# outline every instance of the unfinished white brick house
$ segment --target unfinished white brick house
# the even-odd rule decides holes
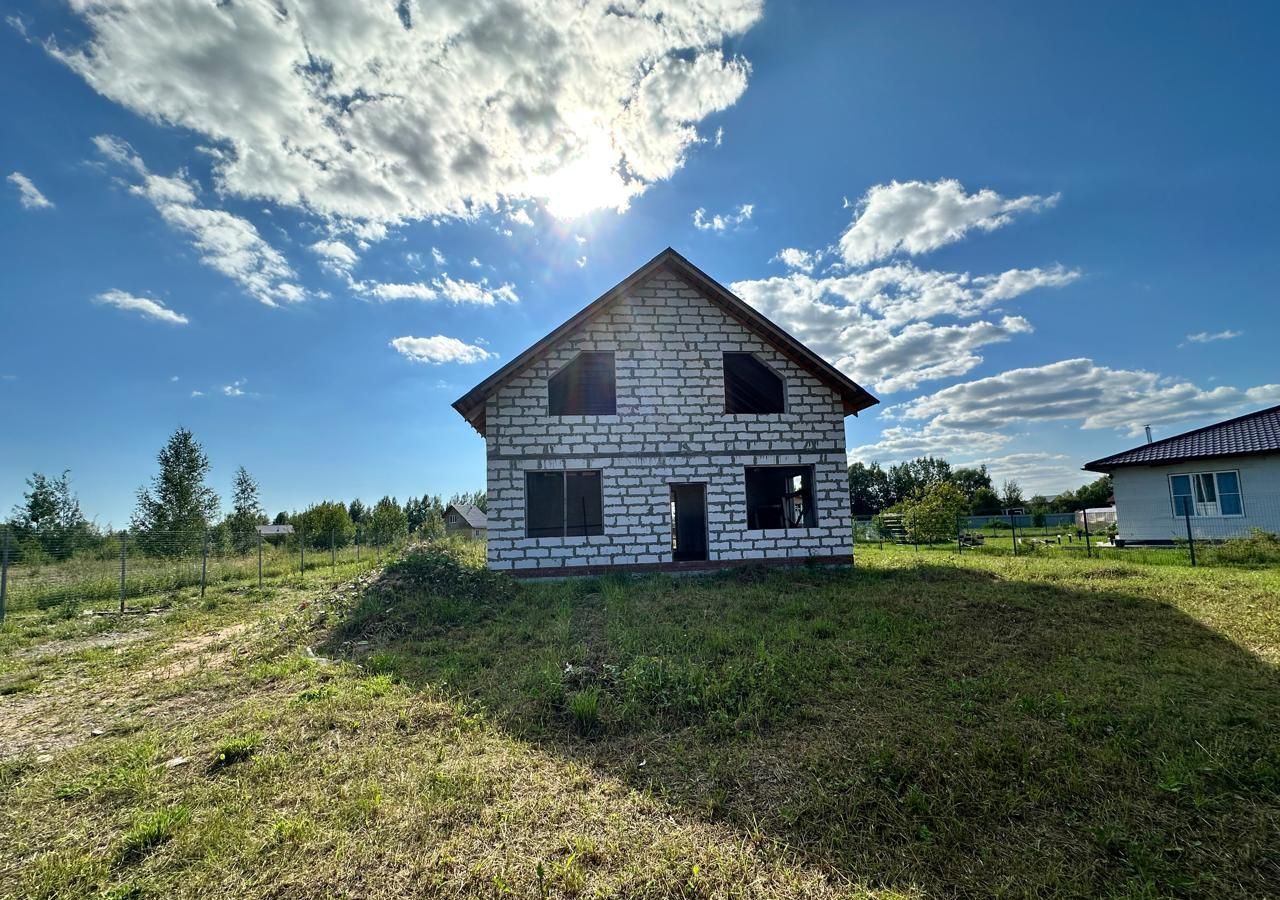
[[[590,574],[616,569],[716,568],[751,561],[847,563],[851,560],[851,520],[847,487],[844,418],[879,401],[669,248],[452,404],[487,441],[488,566],[530,576]]]

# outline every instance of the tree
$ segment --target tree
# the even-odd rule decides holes
[[[137,507],[132,519],[132,525],[144,550],[161,555],[176,555],[193,550],[201,545],[206,531],[217,517],[219,506],[217,494],[204,483],[211,464],[189,429],[178,428],[157,455],[160,471],[153,479],[150,487],[140,487],[137,496]]]
[[[848,467],[848,482],[852,515],[867,516],[880,512],[882,508],[879,504],[877,474],[884,475],[877,462],[868,466],[861,462],[855,462]]]
[[[974,505],[979,490],[985,489],[994,493],[991,478],[984,463],[976,468],[968,467],[963,467],[955,469],[952,474],[952,480],[965,496],[970,505]]]
[[[1012,479],[1007,479],[1002,483],[1001,496],[1000,498],[1005,510],[1024,507],[1026,502],[1023,497],[1021,487],[1017,481]]]
[[[901,505],[904,526],[913,540],[923,543],[937,543],[955,539],[959,516],[964,512],[969,504],[960,489],[948,481],[941,481],[923,490]]]
[[[363,524],[368,514],[368,510],[359,498],[352,500],[348,506],[348,515],[352,523],[357,526]]]
[[[970,506],[970,514],[981,516],[999,515],[1003,510],[1000,496],[990,487],[979,487],[974,493]]]
[[[11,517],[11,522],[20,539],[40,547],[43,552],[56,559],[67,559],[78,547],[91,539],[90,527],[82,512],[77,498],[71,489],[69,478],[70,470],[64,470],[59,478],[54,479],[37,472],[25,481],[29,489],[23,494],[23,502],[14,507]]]
[[[258,485],[244,467],[239,466],[234,476],[232,490],[232,502],[233,510],[226,523],[229,531],[229,539],[232,549],[238,553],[248,552],[257,542],[256,527],[266,521],[261,504]]]
[[[373,506],[366,528],[366,542],[381,546],[393,543],[406,537],[408,533],[407,517],[394,497],[385,496]]]
[[[296,531],[304,535],[308,546],[317,549],[327,549],[331,546],[339,548],[347,546],[352,540],[355,534],[355,527],[350,518],[347,505],[333,501],[325,501],[309,507],[302,513],[294,517],[293,523]]]

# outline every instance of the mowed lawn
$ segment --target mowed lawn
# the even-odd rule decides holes
[[[565,897],[1267,896],[1280,894],[1280,575],[1278,571],[1149,567],[1102,561],[861,551],[856,570],[744,570],[702,578],[643,577],[519,585],[481,571],[468,547],[432,548],[335,591],[322,581],[262,591],[217,587],[203,603],[185,593],[152,617],[10,620],[0,637],[0,892],[10,896]]]

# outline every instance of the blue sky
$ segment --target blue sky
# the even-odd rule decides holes
[[[846,424],[852,458],[889,462],[931,451],[1050,492],[1084,483],[1081,462],[1132,445],[1147,422],[1161,435],[1280,401],[1275,362],[1279,129],[1275,109],[1277,12],[1271,4],[1062,4],[793,3],[722,0],[662,4],[487,2],[392,5],[123,0],[113,5],[18,3],[0,30],[0,225],[5,251],[0,379],[0,511],[16,503],[29,472],[70,470],[85,509],[103,524],[124,522],[167,434],[184,424],[205,444],[223,497],[238,464],[258,477],[271,513],[322,499],[451,492],[483,486],[483,442],[448,405],[454,398],[669,244],[863,382],[883,403]]]

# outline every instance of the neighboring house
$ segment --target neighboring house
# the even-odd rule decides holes
[[[486,513],[473,505],[462,503],[449,504],[444,516],[444,520],[446,532],[453,534],[459,534],[472,539],[482,539],[486,537],[487,531],[487,522]]]
[[[1083,469],[1113,475],[1119,542],[1162,544],[1187,539],[1189,530],[1196,539],[1219,540],[1246,535],[1253,527],[1280,534],[1280,405],[1147,444],[1086,464]]]
[[[879,401],[674,251],[668,248],[453,404],[487,441],[489,567],[530,575],[574,575],[614,569],[710,568],[756,561],[850,562],[851,520],[847,482],[844,419]]]

